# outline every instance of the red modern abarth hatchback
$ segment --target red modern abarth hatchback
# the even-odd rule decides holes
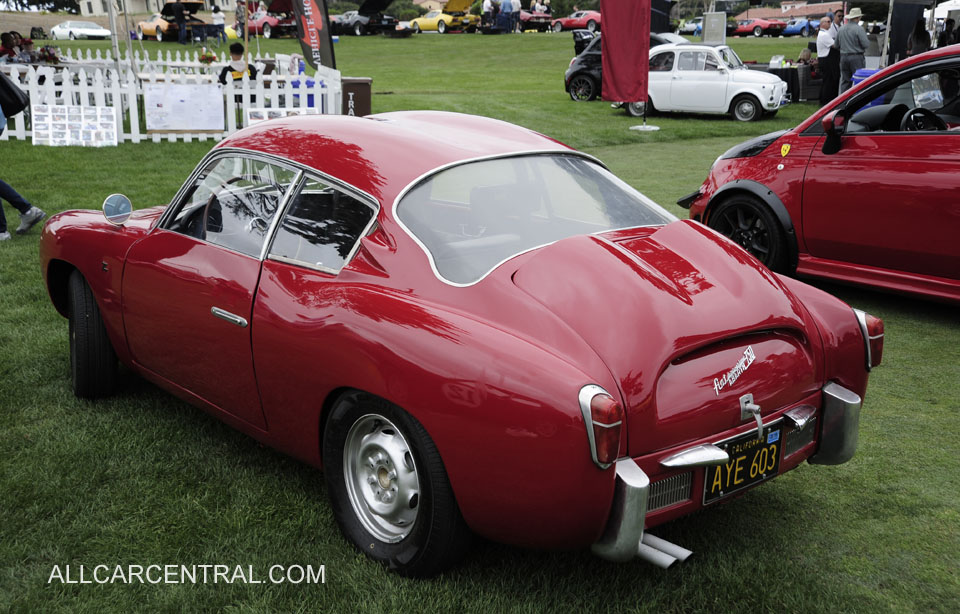
[[[888,67],[842,95],[792,130],[768,134],[733,147],[716,160],[700,190],[677,201],[690,209],[690,216],[734,240],[774,271],[877,287],[950,301],[960,301],[960,154],[960,46],[955,45],[922,54]]]

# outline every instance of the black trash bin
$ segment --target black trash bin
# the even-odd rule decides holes
[[[372,82],[372,78],[362,77],[343,77],[341,82],[342,86],[342,114],[346,115],[365,116],[371,114]]]

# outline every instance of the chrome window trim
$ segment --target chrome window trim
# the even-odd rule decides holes
[[[258,258],[263,261],[269,249],[272,245],[281,219],[285,214],[294,194],[299,194],[299,190],[302,186],[304,174],[304,170],[298,170],[297,173],[291,183],[291,188],[285,193],[277,207],[277,212],[272,221],[269,227]]]
[[[205,240],[199,240],[205,244],[221,248],[231,252],[263,261],[268,258],[279,223],[294,195],[298,194],[307,175],[313,175],[328,183],[332,187],[347,193],[371,208],[373,215],[344,261],[344,267],[352,260],[359,248],[360,240],[367,235],[380,214],[381,208],[380,202],[372,195],[354,186],[310,166],[302,164],[281,156],[238,147],[214,148],[204,156],[181,186],[157,222],[151,229],[150,233],[159,230],[175,232],[165,227],[176,210],[183,205],[182,201],[189,187],[193,185],[200,173],[208,164],[222,157],[237,156],[257,160],[285,168],[296,173],[280,202],[277,213],[269,228],[258,258],[221,245],[217,245]],[[286,259],[291,263],[317,270],[330,271],[309,263]]]
[[[477,279],[468,283],[455,282],[447,279],[441,275],[436,265],[433,255],[423,242],[407,227],[398,214],[398,206],[407,193],[431,177],[451,168],[472,163],[516,157],[569,155],[582,158],[593,162],[622,182],[627,183],[618,177],[601,161],[595,157],[585,153],[574,150],[526,150],[471,158],[449,163],[435,168],[419,176],[402,189],[394,201],[392,209],[393,218],[400,227],[421,249],[426,255],[432,272],[439,281],[449,286],[461,288],[470,287],[479,283],[505,263],[519,256],[552,244],[557,241],[552,241],[534,246],[516,253],[498,262]],[[594,236],[608,232],[654,226],[633,226],[608,229],[587,235]],[[668,211],[648,198],[655,205],[673,217]]]
[[[376,222],[380,211],[379,204],[374,205],[363,198],[355,198],[358,202],[370,208],[372,215],[355,241],[351,249],[345,257],[339,269],[335,269],[321,265],[283,256],[268,253],[273,245],[275,235],[270,237],[269,245],[261,260],[267,259],[303,267],[331,274],[336,276],[352,261],[359,249],[362,239],[367,236]],[[296,197],[305,186],[308,179],[312,177],[312,173],[304,170],[301,174],[301,180],[297,186]],[[334,189],[338,189],[338,185],[329,185]],[[286,205],[293,201],[292,196]],[[286,207],[282,213],[287,214]],[[327,181],[325,177],[319,180]]]
[[[279,255],[272,254],[268,254],[266,258],[268,260],[302,267],[318,271],[332,275],[337,276],[342,268],[337,270],[317,264],[303,261]]]

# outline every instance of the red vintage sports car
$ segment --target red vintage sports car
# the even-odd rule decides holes
[[[273,0],[266,11],[255,11],[255,7],[252,2],[250,8],[251,15],[248,21],[248,27],[250,34],[263,36],[265,38],[274,38],[286,35],[295,36],[297,29],[292,0]]]
[[[896,63],[840,96],[793,129],[762,136],[732,148],[717,159],[700,189],[678,202],[690,208],[690,216],[733,239],[776,272],[836,280],[960,303],[960,197],[960,171],[960,53],[955,45],[933,51]]]
[[[751,35],[756,37],[760,37],[764,35],[775,36],[779,36],[786,27],[787,23],[779,20],[756,19],[740,20],[732,33],[733,35],[744,36]]]
[[[601,16],[600,12],[587,10],[588,11],[577,11],[566,17],[555,19],[552,23],[552,29],[556,32],[575,29],[586,29],[592,31],[597,31],[601,29]]]
[[[82,397],[106,396],[117,382],[117,362],[267,444],[324,469],[333,512],[344,534],[359,550],[406,575],[436,573],[461,557],[472,533],[524,547],[587,548],[612,561],[641,557],[665,566],[690,552],[651,536],[645,529],[726,500],[803,463],[845,463],[856,449],[859,413],[870,368],[881,360],[883,323],[808,285],[775,275],[739,247],[701,224],[678,220],[611,174],[600,162],[530,130],[482,117],[436,112],[400,112],[368,116],[305,116],[262,122],[226,138],[203,159],[168,205],[130,212],[130,202],[118,194],[107,198],[103,213],[67,210],[45,224],[41,246],[42,270],[54,307],[69,320],[73,390]]]

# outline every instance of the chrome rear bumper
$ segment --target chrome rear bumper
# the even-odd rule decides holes
[[[603,536],[590,547],[593,553],[605,559],[617,562],[626,562],[638,556],[663,567],[690,555],[688,551],[643,533],[650,491],[650,479],[632,458],[621,458],[615,462],[616,481],[610,515]],[[820,441],[817,452],[807,460],[813,464],[840,464],[852,459],[857,446],[860,408],[863,403],[857,394],[834,382],[829,382],[823,389]]]
[[[823,389],[823,398],[820,440],[817,452],[807,460],[812,464],[835,465],[847,462],[854,456],[858,442],[859,420],[862,399],[855,393],[834,382],[829,382]]]

